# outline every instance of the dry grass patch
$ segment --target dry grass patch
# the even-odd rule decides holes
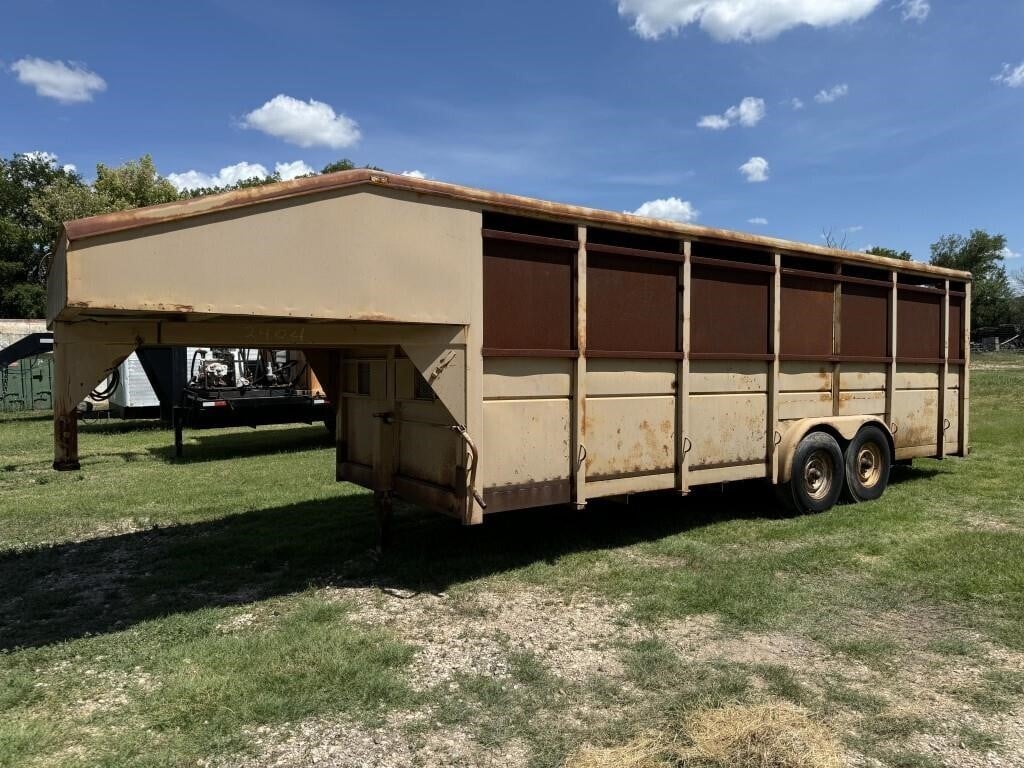
[[[812,720],[804,709],[789,704],[774,704],[736,705],[698,712],[689,723],[686,733],[694,745],[683,753],[684,763],[735,768],[838,768],[843,765],[842,751],[836,739],[828,729]]]
[[[585,746],[576,752],[566,761],[565,768],[669,768],[678,762],[674,759],[674,749],[666,743],[666,737],[662,734],[650,734],[635,739],[623,745],[608,747]]]
[[[552,590],[536,587],[499,590],[481,589],[459,595],[423,593],[400,594],[371,587],[334,587],[320,591],[327,600],[355,604],[354,619],[361,624],[389,630],[418,649],[409,671],[413,688],[424,691],[462,675],[481,675],[501,681],[509,677],[509,653],[533,653],[554,674],[568,682],[581,683],[596,675],[622,677],[617,644],[641,638],[643,628],[628,619],[628,605],[609,603],[597,597],[580,593],[569,597]]]
[[[566,762],[566,768],[837,768],[844,765],[843,751],[834,735],[824,726],[814,721],[804,709],[788,703],[764,703],[748,705],[734,704],[718,708],[698,711],[685,724],[679,740],[666,733],[646,734],[624,745],[607,748],[586,747],[573,754]]]

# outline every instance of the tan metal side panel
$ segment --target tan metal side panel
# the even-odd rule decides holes
[[[536,399],[532,400],[494,400],[483,403],[484,441],[485,449],[481,450],[481,471],[486,476],[488,487],[528,484],[570,477],[570,401],[566,399]]]
[[[587,492],[589,498],[613,496],[628,494],[671,489],[675,487],[675,471],[602,480],[587,480]]]
[[[917,458],[930,458],[935,456],[936,450],[936,445],[925,445],[921,446],[903,447],[904,448],[897,447],[895,455],[896,460],[903,460]]]
[[[569,397],[571,393],[571,382],[573,361],[568,359],[524,358],[483,358],[483,383],[484,399],[507,399],[535,397]]]
[[[691,485],[696,486],[708,484],[712,484],[765,477],[767,470],[765,465],[759,461],[749,464],[702,469],[691,469]]]
[[[368,397],[376,399],[383,399],[386,395],[386,361],[382,359],[356,359],[346,358],[343,363],[343,378],[342,382],[343,392],[351,394],[358,394],[358,372],[360,364],[369,366],[369,388]]]
[[[962,366],[958,365],[950,365],[949,368],[947,378],[947,388],[954,390],[959,390],[962,372]]]
[[[767,363],[755,361],[720,361],[692,360],[690,364],[690,373],[689,390],[691,395],[700,394],[754,392],[765,392],[767,388]]]
[[[868,390],[852,391],[844,391],[840,393],[839,412],[840,416],[865,415],[877,415],[884,416],[886,396],[885,389],[872,391]]]
[[[347,431],[348,459],[353,462],[372,466],[373,460],[373,453],[374,431],[376,423],[372,415],[377,409],[377,401],[364,397],[346,397],[344,401],[347,411],[345,420]]]
[[[950,388],[947,393],[945,405],[945,418],[948,424],[944,434],[944,442],[947,454],[958,454],[959,446],[959,401],[957,393],[954,389]]]
[[[57,249],[54,254],[47,281],[47,321],[51,322],[56,319],[65,308],[67,301],[67,240],[62,236],[59,241]]]
[[[937,446],[938,404],[938,390],[896,390],[894,397],[893,421],[897,427],[894,439],[897,448],[923,446],[933,446]]]
[[[398,420],[407,422],[412,421],[440,425],[447,428],[452,422],[449,414],[440,401],[416,400],[400,400],[398,407]]]
[[[411,400],[415,399],[415,367],[410,359],[397,359],[395,362],[395,372],[396,400],[400,401]]]
[[[784,361],[780,363],[780,392],[815,392],[832,391],[833,381],[832,363]]]
[[[586,385],[588,396],[645,395],[661,394],[674,395],[678,364],[673,360],[619,360],[600,358],[587,358]]]
[[[883,363],[842,363],[840,378],[841,391],[872,390],[886,390],[887,364]]]
[[[71,250],[68,304],[100,308],[146,311],[175,311],[245,315],[470,324],[473,291],[471,264],[480,260],[480,214],[457,204],[426,203],[409,193],[381,192],[328,193],[213,214],[195,219],[155,225],[132,233],[98,236]]]
[[[694,470],[703,467],[766,460],[765,436],[767,428],[767,396],[763,393],[742,393],[738,394],[690,395],[690,427],[688,431],[692,442],[692,450],[688,455],[689,467]],[[759,469],[763,475],[765,468],[762,464]]]
[[[938,390],[940,377],[936,365],[926,365],[904,364],[897,365],[896,380],[896,390],[921,389],[931,389]]]
[[[398,473],[404,476],[452,488],[455,482],[454,471],[458,459],[457,450],[461,442],[451,430],[425,423],[404,421],[399,424],[399,442]]]
[[[779,405],[780,419],[787,420],[829,416],[833,415],[833,395],[831,389],[827,392],[813,393],[784,393],[779,395]]]
[[[649,397],[643,396],[621,397],[588,397],[586,404],[586,472],[588,484],[594,479],[632,474],[675,470],[675,398],[671,395]]]

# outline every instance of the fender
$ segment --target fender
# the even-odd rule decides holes
[[[805,435],[817,428],[830,433],[835,437],[848,441],[853,439],[866,424],[873,424],[879,427],[886,436],[890,447],[891,455],[895,458],[895,446],[891,431],[881,418],[874,416],[834,416],[826,417],[801,419],[790,423],[783,434],[777,449],[778,458],[775,481],[776,485],[787,482],[791,479],[793,456],[798,445]]]

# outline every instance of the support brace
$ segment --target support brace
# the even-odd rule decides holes
[[[77,406],[96,386],[136,349],[136,343],[110,343],[75,341],[67,341],[64,331],[64,324],[55,322],[54,333],[55,370],[53,399],[54,413],[54,457],[53,468],[60,471],[80,469],[78,450],[78,423]]]

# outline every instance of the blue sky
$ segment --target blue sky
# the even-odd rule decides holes
[[[49,151],[90,178],[96,163],[117,164],[150,152],[162,173],[182,184],[235,176],[253,165],[293,172],[344,157],[396,171],[418,170],[431,178],[614,210],[641,211],[816,243],[828,227],[858,250],[875,244],[909,250],[922,260],[938,235],[980,227],[1008,235],[1012,270],[1024,262],[1024,195],[1024,3],[1019,0],[816,0],[549,0],[356,3],[321,0],[159,3],[32,1],[6,8],[0,56],[0,152]]]

